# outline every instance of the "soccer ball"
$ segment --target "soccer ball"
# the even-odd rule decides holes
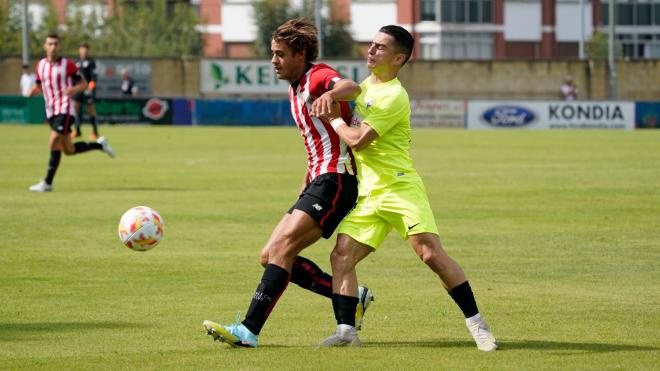
[[[130,209],[123,214],[119,222],[118,231],[121,241],[129,248],[136,251],[145,251],[154,247],[162,240],[164,231],[164,222],[161,216],[154,210],[146,206],[138,206]]]

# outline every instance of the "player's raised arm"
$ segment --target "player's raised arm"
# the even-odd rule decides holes
[[[330,113],[332,110],[332,105],[334,102],[345,101],[349,101],[353,100],[360,94],[361,90],[360,86],[355,82],[349,79],[340,79],[335,82],[331,90],[327,91],[312,103],[312,115],[324,115]]]

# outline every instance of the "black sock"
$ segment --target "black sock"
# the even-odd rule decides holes
[[[90,150],[102,150],[102,145],[98,143],[94,142],[75,142],[74,144],[75,152],[76,154],[86,152]]]
[[[332,297],[333,308],[335,313],[335,317],[337,321],[337,324],[342,324],[349,325],[355,327],[355,316],[359,299],[356,297],[347,296],[338,294],[333,294]]]
[[[285,290],[288,284],[290,277],[289,273],[285,269],[273,264],[268,264],[264,272],[260,283],[257,287],[244,321],[242,322],[253,334],[258,335],[265,323],[270,313],[281,295]]]
[[[48,166],[46,178],[44,179],[47,184],[51,185],[53,181],[55,175],[60,163],[61,157],[61,151],[51,151]]]
[[[479,313],[474,295],[472,291],[468,281],[466,281],[461,284],[455,287],[448,292],[449,294],[463,312],[465,318],[471,317]]]
[[[326,297],[331,298],[332,296],[332,277],[324,271],[313,262],[299,255],[294,262],[291,274],[291,281],[301,287]]]
[[[81,133],[82,115],[82,104],[79,105],[79,110],[77,111],[77,115],[75,124],[76,128],[76,132],[77,132],[79,136]]]
[[[90,118],[90,122],[93,128],[93,132],[95,136],[98,136],[98,131],[97,127],[96,118],[95,116],[91,116]]]

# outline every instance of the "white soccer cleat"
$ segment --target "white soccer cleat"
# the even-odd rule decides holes
[[[371,302],[375,300],[372,290],[365,286],[360,286],[358,296],[359,301],[356,310],[355,322],[357,331],[361,330],[362,325],[364,318],[365,313],[368,307],[370,306]]]
[[[115,156],[115,152],[111,146],[110,146],[106,137],[102,136],[97,139],[97,143],[98,143],[102,145],[102,150],[106,153],[112,158],[116,157]]]
[[[338,325],[335,333],[329,337],[324,340],[319,346],[326,347],[361,347],[361,342],[358,336],[357,330],[353,326],[342,324]]]
[[[481,318],[479,317],[475,319],[466,319],[466,325],[476,343],[479,350],[487,352],[494,351],[498,348],[495,338],[486,322]]]
[[[29,187],[29,191],[34,192],[49,192],[53,190],[53,189],[52,185],[46,183],[45,180],[41,180],[40,182]]]

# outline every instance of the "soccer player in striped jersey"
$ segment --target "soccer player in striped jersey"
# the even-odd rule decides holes
[[[357,195],[356,167],[350,148],[343,143],[329,124],[310,115],[311,105],[315,100],[322,102],[341,101],[341,112],[347,120],[351,117],[347,101],[353,99],[361,90],[354,81],[341,78],[337,71],[324,64],[312,64],[318,54],[317,30],[305,18],[287,21],[274,32],[271,43],[272,55],[271,61],[278,79],[290,81],[289,94],[292,114],[303,138],[308,160],[308,166],[301,189],[299,198],[279,222],[261,253],[261,262],[265,270],[243,321],[226,326],[210,321],[204,321],[204,326],[209,335],[232,346],[256,347],[259,335],[269,315],[290,281],[319,294],[336,300],[332,293],[332,278],[311,261],[299,256],[300,252],[321,238],[329,238],[345,215],[353,208]],[[373,297],[368,288],[361,287],[362,299],[360,303],[362,314]],[[350,313],[355,321],[356,311]],[[362,319],[358,313],[358,323]]]
[[[59,35],[51,34],[46,37],[44,45],[46,56],[37,63],[36,74],[36,85],[28,96],[43,92],[46,114],[51,130],[49,141],[50,155],[46,177],[38,183],[28,189],[34,192],[45,192],[53,190],[52,183],[60,163],[62,150],[66,155],[71,155],[86,152],[92,150],[100,150],[106,152],[110,157],[114,157],[114,151],[109,145],[105,137],[101,137],[95,142],[79,142],[73,143],[70,136],[72,126],[75,124],[75,113],[71,97],[86,90],[87,83],[81,76],[78,69],[73,61],[59,56],[60,44]]]
[[[406,239],[419,257],[439,278],[441,283],[463,313],[466,324],[479,350],[490,351],[497,349],[497,343],[487,324],[480,314],[471,288],[461,267],[442,248],[437,228],[422,179],[416,171],[409,153],[410,141],[410,110],[409,97],[397,77],[398,72],[409,59],[413,49],[414,37],[401,26],[390,25],[380,28],[368,50],[367,65],[372,74],[361,83],[361,92],[355,101],[355,115],[347,122],[338,109],[328,112],[328,106],[314,105],[312,112],[328,121],[341,138],[354,149],[359,173],[359,194],[356,206],[339,227],[336,245],[331,255],[334,291],[344,300],[332,301],[336,312],[354,312],[358,301],[357,279],[355,266],[368,255],[378,249],[392,228]],[[337,317],[337,330],[321,344],[327,346],[350,346],[360,342],[349,314],[343,318]]]

